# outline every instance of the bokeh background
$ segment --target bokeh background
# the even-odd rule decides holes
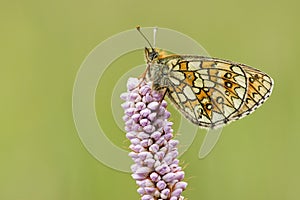
[[[253,114],[224,128],[220,141],[210,155],[202,160],[198,160],[198,151],[205,135],[205,130],[199,130],[196,138],[189,150],[181,157],[189,185],[184,194],[189,199],[224,200],[242,199],[246,200],[258,199],[289,200],[300,199],[300,174],[299,83],[300,68],[299,63],[300,30],[299,23],[299,1],[293,0],[261,1],[257,0],[249,1],[138,1],[129,0],[125,1],[104,0],[98,1],[52,1],[22,0],[8,1],[2,0],[0,8],[0,63],[0,89],[1,93],[0,108],[1,112],[0,123],[0,200],[62,200],[139,199],[135,183],[129,174],[116,171],[100,163],[89,154],[82,144],[77,134],[72,115],[72,90],[76,75],[83,60],[94,47],[112,35],[138,26],[157,26],[173,29],[186,34],[198,41],[212,56],[233,60],[255,66],[271,75],[275,81],[275,87],[271,98]],[[109,106],[113,86],[120,76],[132,67],[144,63],[143,51],[137,51],[124,56],[112,64],[99,84],[96,99],[97,114],[101,117],[108,137],[117,145],[123,148],[128,144],[124,132],[116,127]],[[107,113],[107,117],[103,117],[103,113]],[[173,118],[176,123],[177,114]]]

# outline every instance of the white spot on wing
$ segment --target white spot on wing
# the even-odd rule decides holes
[[[232,72],[233,71],[236,73],[241,75],[244,76],[244,74],[241,68],[242,67],[236,66],[232,66],[231,70],[232,68]]]
[[[184,74],[181,72],[175,71],[171,71],[171,75],[170,73],[171,77],[173,77],[171,76],[175,77],[180,80],[183,81],[185,78]]]
[[[199,93],[200,91],[200,89],[195,87],[194,87],[191,89],[195,92],[193,93]]]
[[[178,102],[178,97],[175,92],[173,92],[172,91],[171,96],[176,102]]]
[[[271,88],[271,84],[269,82],[265,81],[263,81],[263,85],[267,88]]]
[[[190,87],[189,86],[185,86],[183,89],[183,93],[188,97],[188,99],[192,100],[196,99],[196,97],[194,93]]]
[[[172,83],[176,85],[180,85],[180,84],[179,80],[176,79],[172,77],[169,78]]]
[[[237,98],[232,98],[233,102],[233,104],[236,109],[239,108],[242,103],[242,100]]]
[[[215,87],[215,83],[211,81],[207,80],[202,81],[204,82],[204,84],[203,82],[204,86],[210,88]]]
[[[198,78],[194,80],[194,84],[197,88],[198,87],[202,88],[203,86],[203,81],[199,78]]]
[[[178,64],[171,70],[179,70],[179,65]]]
[[[181,102],[187,101],[186,100],[186,98],[184,94],[179,93],[178,96]]]
[[[201,103],[203,104],[210,103],[210,101],[208,97],[204,97],[206,98],[202,98]]]
[[[199,65],[200,67],[201,62],[189,62],[188,65],[188,70],[199,70]]]
[[[198,120],[201,119],[202,115],[203,117],[203,109],[202,105],[199,104],[194,107],[194,111],[196,115],[196,119]]]
[[[238,76],[234,76],[234,79],[237,83],[238,84],[242,86],[242,87],[246,87],[245,77],[244,76],[236,75]]]
[[[209,80],[209,75],[201,74],[201,78],[205,80]]]
[[[202,75],[208,75],[209,74],[207,69],[202,69],[197,71]]]
[[[264,75],[263,78],[264,80],[270,82],[271,83],[272,82],[270,78],[268,76]]]
[[[213,111],[212,114],[212,122],[215,123],[216,122],[224,119],[224,116],[221,114]]]
[[[234,111],[235,113],[235,109],[232,107],[225,105],[224,106],[224,115],[227,117],[233,113]]]
[[[260,89],[258,89],[261,94],[263,94],[263,95],[267,93],[267,90],[262,86],[260,87],[258,88]]]
[[[239,97],[239,98],[243,99],[244,97],[245,92],[246,92],[245,88],[239,87],[238,87],[234,89]]]
[[[203,114],[201,119],[198,119],[199,122],[210,123],[212,122],[204,115]]]

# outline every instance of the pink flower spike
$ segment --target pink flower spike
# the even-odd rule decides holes
[[[141,200],[155,200],[152,195],[145,195],[143,196],[142,196]]]
[[[139,80],[135,78],[129,78],[128,82],[127,83],[127,87],[129,91],[131,91],[136,88],[139,83]]]
[[[180,188],[176,189],[171,193],[172,196],[179,197],[183,190]]]
[[[177,174],[171,172],[167,174],[162,177],[164,181],[169,182],[171,182],[175,179],[176,175]]]
[[[187,183],[185,182],[178,182],[177,184],[176,182],[175,189],[180,188],[184,189],[183,190],[187,187]]]
[[[147,107],[151,110],[155,110],[159,107],[159,103],[157,102],[153,102],[149,103]]]
[[[143,117],[147,117],[151,112],[151,110],[147,108],[145,109],[144,109],[140,111],[140,115]]]
[[[142,200],[160,200],[164,199],[171,200],[184,199],[184,197],[180,194],[186,189],[187,183],[183,182],[184,174],[177,158],[178,154],[177,145],[178,147],[178,141],[173,139],[173,134],[172,124],[174,123],[167,121],[171,114],[167,110],[167,102],[161,98],[163,98],[163,92],[152,90],[152,84],[135,78],[129,78],[127,85],[127,92],[122,94],[121,98],[125,101],[122,105],[125,115],[123,119],[125,122],[126,137],[130,140],[131,143],[129,147],[132,151],[129,155],[135,163],[130,167],[133,173],[131,178],[135,179],[136,183],[139,187],[137,191],[140,195]]]
[[[159,183],[158,181],[156,185],[158,189],[162,190],[166,188],[167,186],[167,184],[163,181],[159,181]]]
[[[146,107],[145,103],[141,102],[137,102],[135,105],[136,109],[138,110],[142,110],[146,108]]]
[[[137,189],[137,192],[142,195],[145,194],[145,189],[142,187],[141,187]]]
[[[122,93],[120,96],[121,99],[126,101],[128,98],[128,93]],[[122,107],[123,107],[123,106],[122,105]]]
[[[150,177],[153,182],[156,182],[160,180],[160,176],[155,172],[151,173]]]
[[[161,196],[164,200],[165,199],[169,196],[170,192],[170,190],[171,189],[167,188],[163,190],[162,189]]]

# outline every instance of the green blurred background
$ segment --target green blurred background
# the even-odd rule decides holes
[[[129,174],[116,171],[105,166],[92,157],[83,146],[77,134],[72,117],[72,87],[79,67],[89,52],[102,41],[115,34],[133,28],[137,25],[163,27],[173,29],[186,34],[198,41],[212,56],[229,59],[255,66],[271,75],[275,81],[275,87],[271,98],[257,111],[248,117],[224,128],[221,138],[213,152],[203,160],[198,160],[198,151],[206,132],[201,129],[189,151],[180,158],[184,162],[186,175],[189,186],[183,195],[191,199],[202,199],[211,200],[228,199],[291,200],[300,198],[300,157],[299,100],[298,83],[300,71],[299,60],[300,26],[299,1],[294,0],[280,1],[220,1],[111,1],[45,1],[29,0],[1,1],[0,9],[1,30],[0,35],[1,74],[0,83],[1,90],[0,189],[0,200],[54,200],[139,199],[135,183]],[[120,58],[107,71],[104,79],[100,83],[96,98],[98,116],[110,106],[111,86],[101,91],[101,84],[113,85],[121,74],[132,67],[143,63],[143,51],[137,51]],[[109,131],[107,136],[117,145],[124,148],[127,144],[124,133],[116,127]],[[107,127],[116,126],[109,113],[103,125]]]

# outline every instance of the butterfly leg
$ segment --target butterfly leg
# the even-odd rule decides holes
[[[149,64],[146,69],[142,74],[138,76],[139,84],[134,88],[139,88],[144,81],[146,84],[147,80],[146,82],[146,76],[147,72],[149,69]]]
[[[137,86],[141,86],[140,85],[144,80],[145,82],[146,76],[146,75],[150,67],[150,65],[147,65],[147,67],[145,71],[138,77],[141,81],[139,85]]]
[[[163,101],[165,97],[168,91],[168,90],[169,89],[165,88],[164,89],[162,98],[160,102],[162,102],[162,99]]]

